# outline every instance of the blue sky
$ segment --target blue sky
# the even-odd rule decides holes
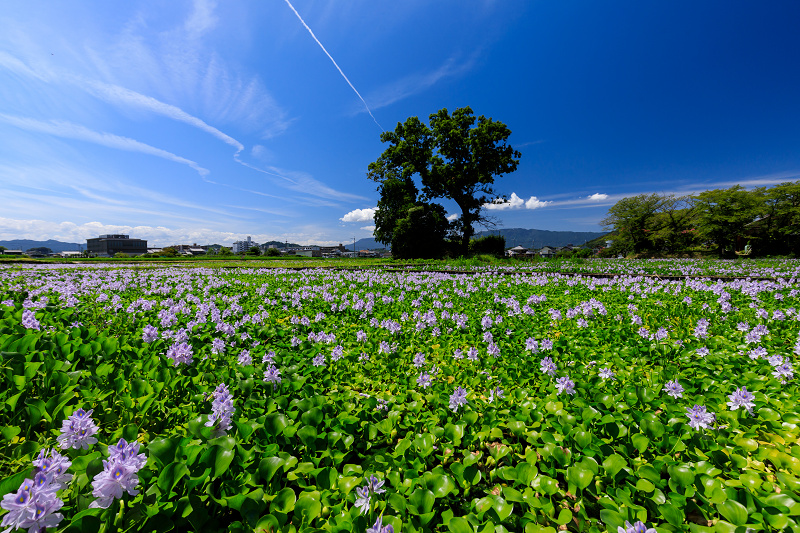
[[[260,243],[271,239],[320,244],[346,242],[371,235],[371,214],[379,197],[365,170],[385,149],[378,136],[410,116],[427,117],[438,110],[470,106],[477,113],[506,123],[513,132],[508,142],[523,154],[517,172],[496,179],[496,189],[512,200],[492,213],[503,227],[596,231],[609,206],[622,197],[647,192],[684,193],[734,185],[768,185],[800,178],[800,46],[795,38],[800,2],[635,2],[435,1],[316,0],[128,2],[86,2],[9,2],[0,15],[0,239],[47,238],[78,242],[101,233],[126,232],[155,244],[232,242],[248,235]],[[458,207],[443,203],[452,215]]]

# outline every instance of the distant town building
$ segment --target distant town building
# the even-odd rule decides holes
[[[141,255],[148,252],[147,240],[137,239],[131,239],[129,235],[119,234],[109,234],[105,235],[101,235],[97,238],[87,239],[87,251],[91,254],[103,257],[112,257],[118,253],[125,253],[129,255]]]
[[[246,240],[234,242],[232,246],[232,252],[235,254],[249,251],[253,247],[258,247],[258,243],[252,241],[249,235]]]

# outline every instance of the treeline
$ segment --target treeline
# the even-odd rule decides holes
[[[605,229],[614,232],[611,253],[636,254],[679,254],[701,249],[711,249],[722,258],[730,258],[746,254],[753,256],[780,255],[800,255],[800,181],[748,190],[739,185],[726,189],[709,190],[695,195],[680,196],[659,194],[645,194],[622,199],[609,209],[608,215],[602,222]]]

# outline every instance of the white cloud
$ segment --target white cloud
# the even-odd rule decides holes
[[[373,232],[375,231],[376,227],[375,225],[370,225],[372,226],[366,226],[359,228],[362,230]]]
[[[525,203],[525,208],[531,210],[544,207],[550,204],[551,202],[539,200],[536,196],[531,196]]]
[[[195,162],[166,151],[129,138],[107,133],[93,131],[83,126],[63,121],[54,120],[46,122],[30,118],[13,116],[0,113],[0,121],[28,131],[43,133],[60,137],[85,141],[112,148],[128,151],[144,153],[187,165],[197,171],[202,177],[209,174],[208,170],[200,166]]]
[[[457,213],[456,213],[449,215],[446,217],[448,221],[452,222],[458,219],[461,216]]]
[[[523,208],[531,210],[541,208],[550,204],[551,202],[539,200],[536,196],[531,196],[528,200],[524,200],[515,193],[512,192],[510,198],[504,202],[483,204],[485,208],[491,210],[504,210],[519,209]]]
[[[605,200],[610,196],[607,194],[600,193],[596,193],[589,196],[588,195],[588,199],[595,201],[598,201]]]
[[[347,213],[339,219],[343,222],[370,222],[374,220],[374,214],[378,207],[374,208],[356,209]]]

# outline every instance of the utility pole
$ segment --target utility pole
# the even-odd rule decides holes
[[[353,239],[354,243],[353,244],[353,251],[355,255],[356,250],[355,246],[356,238],[354,235]]]

